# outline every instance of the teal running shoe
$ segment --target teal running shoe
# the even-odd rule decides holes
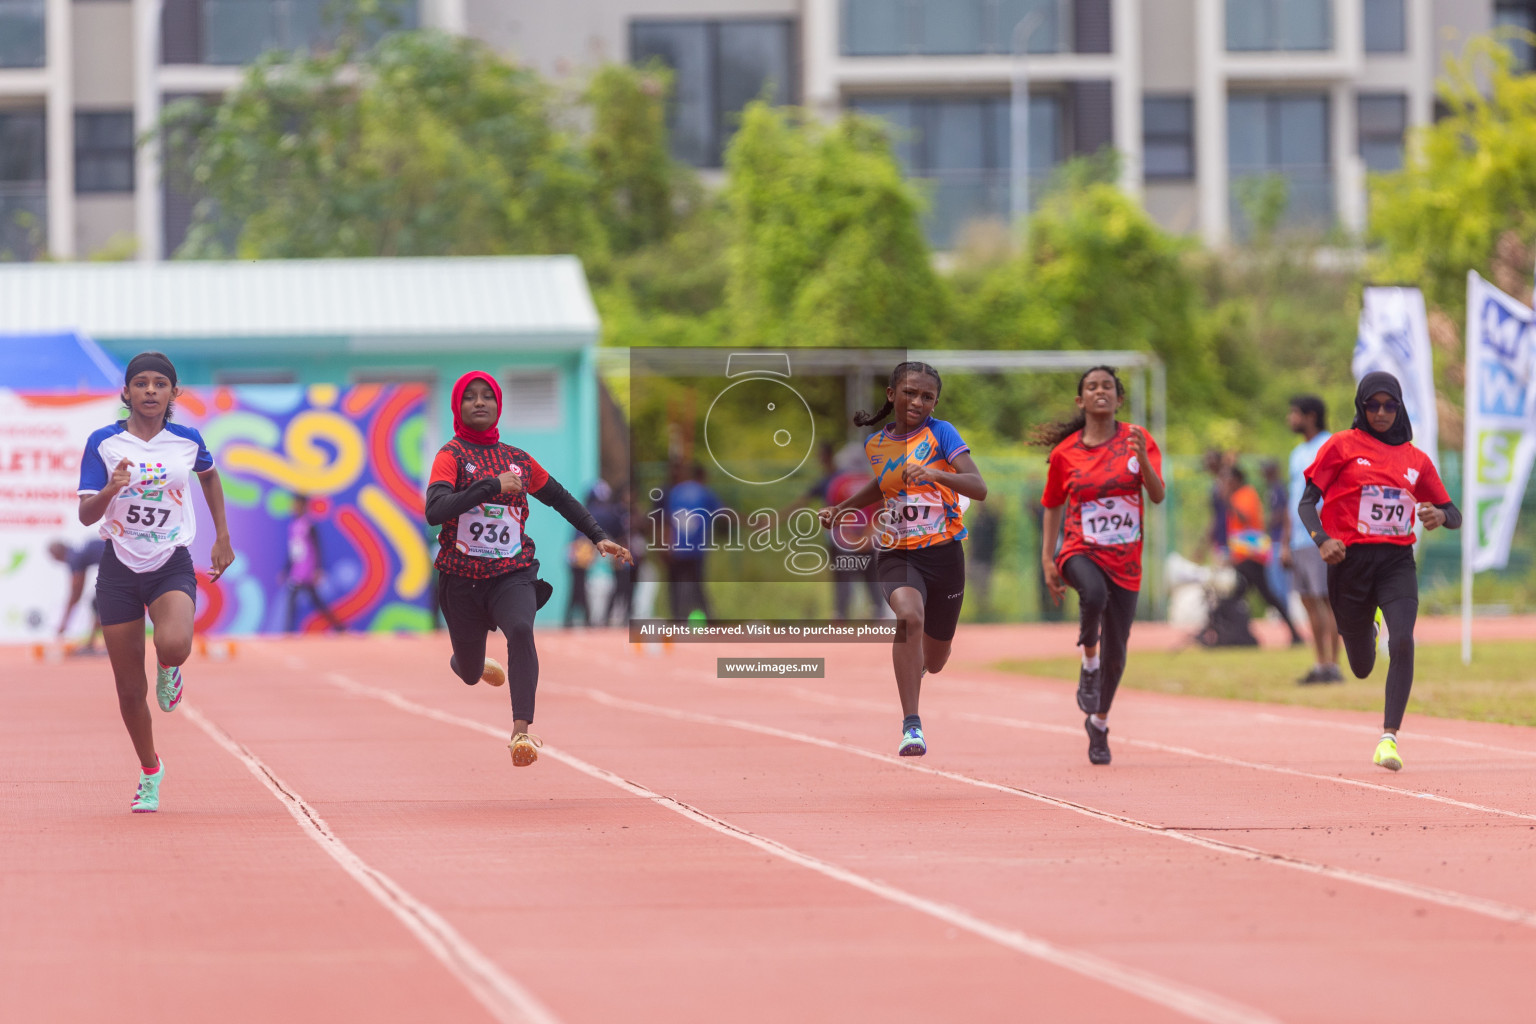
[[[904,732],[902,741],[898,751],[899,756],[923,756],[926,752],[926,742],[921,726],[910,726]]]
[[[156,689],[158,703],[163,712],[171,712],[177,707],[182,697],[182,678],[180,666],[170,667],[160,666],[158,671]]]
[[[163,758],[158,762],[158,770],[152,775],[141,772],[135,797],[131,805],[132,813],[153,813],[158,811],[160,786],[165,774]]]

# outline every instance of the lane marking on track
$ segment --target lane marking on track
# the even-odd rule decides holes
[[[1030,957],[1120,989],[1132,995],[1208,1024],[1279,1024],[1275,1017],[1197,988],[1054,943],[979,918],[964,909],[929,899],[856,873],[740,827],[675,798],[671,798],[546,743],[540,754],[653,803],[715,832],[747,844],[793,864],[933,918]],[[415,702],[393,691],[360,683],[336,671],[324,675],[331,684],[352,694],[378,700],[405,712],[503,739],[506,730]]]
[[[1358,735],[1371,732],[1375,727],[1363,727],[1347,723],[1329,721],[1306,717],[1300,714],[1288,715],[1267,711],[1250,711],[1240,710],[1246,702],[1232,700],[1223,702],[1233,706],[1219,709],[1232,716],[1244,720],[1256,720],[1282,724],[1293,724],[1348,731]],[[1413,742],[1430,741],[1496,753],[1536,758],[1536,750],[1510,747],[1415,730],[1410,734]],[[1005,683],[964,677],[957,678],[946,674],[943,682],[951,686],[976,692],[1018,697],[1021,692]],[[1023,682],[1071,685],[1068,681],[1044,676],[1022,674],[1016,678]],[[1136,691],[1166,697],[1180,696],[1152,690]],[[1314,710],[1310,706],[1296,705],[1296,711]],[[1225,700],[1221,698],[1193,698],[1208,701]],[[1371,712],[1353,711],[1364,715]]]
[[[1191,748],[1142,739],[1121,737],[1116,743],[1244,768],[1387,793],[1401,797],[1432,802],[1480,813],[1531,821],[1536,821],[1536,814],[1464,801],[1430,792],[1403,788],[1337,775],[1330,775],[1199,751]],[[928,712],[932,717],[941,718],[946,716],[984,724],[1077,737],[1083,734],[1081,729],[1056,724],[967,711]],[[792,694],[812,703],[890,714],[890,706],[862,699],[838,697],[797,686],[779,686],[774,689],[775,695]],[[720,680],[701,672],[693,672],[698,681],[717,687],[757,692],[762,689],[745,680]]]
[[[258,757],[194,707],[183,703],[181,710],[203,733],[242,763],[275,796],[297,823],[332,859],[426,946],[428,950],[456,976],[497,1021],[507,1024],[559,1024],[559,1019],[539,1002],[528,990],[504,973],[435,911],[412,896],[390,877],[367,863],[345,844],[311,806]]]
[[[1452,891],[1412,883],[1229,842],[1158,825],[1028,789],[915,763],[913,759],[885,754],[833,740],[756,723],[647,704],[586,687],[567,687],[572,691],[609,706],[675,720],[731,728],[842,752],[904,769],[1032,800],[1146,834],[1166,837],[1220,853],[1268,863],[1480,915],[1513,924],[1536,929],[1536,911]]]

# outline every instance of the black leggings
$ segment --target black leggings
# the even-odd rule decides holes
[[[1418,606],[1418,585],[1412,548],[1403,544],[1357,543],[1347,547],[1345,561],[1327,568],[1329,597],[1352,672],[1362,680],[1372,673],[1377,654],[1374,620],[1376,608],[1380,607],[1389,635],[1388,645],[1390,661],[1385,683],[1384,730],[1395,731],[1400,728],[1413,683],[1415,645],[1413,636]]]
[[[1126,666],[1129,636],[1134,620],[1139,593],[1115,584],[1101,568],[1086,555],[1074,555],[1066,561],[1062,569],[1064,577],[1078,593],[1080,606],[1080,627],[1079,646],[1100,646],[1101,687],[1098,714],[1107,714]]]
[[[506,670],[514,720],[533,722],[539,668],[532,627],[537,607],[535,584],[539,565],[535,563],[501,576],[478,580],[446,573],[440,574],[439,599],[453,650],[450,667],[466,683],[478,682],[484,670],[488,631],[499,628],[507,640]]]
[[[1235,562],[1234,568],[1245,585],[1243,593],[1250,587],[1256,589],[1266,604],[1276,609],[1289,630],[1294,641],[1303,640],[1285,605],[1273,591],[1269,584],[1264,564],[1250,560]]]

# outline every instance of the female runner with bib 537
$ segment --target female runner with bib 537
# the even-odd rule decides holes
[[[1071,421],[1044,426],[1035,442],[1053,445],[1042,502],[1044,508],[1042,566],[1047,587],[1058,604],[1069,585],[1079,593],[1082,658],[1077,699],[1089,740],[1089,761],[1097,766],[1110,764],[1107,716],[1126,665],[1129,634],[1133,625],[1142,574],[1142,492],[1156,504],[1165,499],[1160,450],[1142,427],[1118,422],[1116,416],[1125,391],[1113,368],[1102,366],[1090,369],[1079,379],[1076,402],[1079,412]],[[1058,551],[1056,541],[1065,521],[1065,537]]]
[[[215,528],[210,583],[234,562],[219,474],[198,430],[170,422],[177,390],[177,374],[169,359],[156,351],[136,355],[127,367],[122,398],[129,418],[93,432],[81,460],[79,518],[86,526],[102,522],[101,535],[108,542],[99,568],[96,589],[103,634],[113,670],[121,714],[139,759],[141,772],[131,810],[136,813],[157,812],[165,769],[154,743],[152,720],[146,701],[144,613],[151,618],[158,667],[156,693],[162,711],[174,711],[182,698],[181,666],[191,653],[197,583],[189,550],[196,527],[189,490],[192,474],[198,477]]]
[[[1307,483],[1297,513],[1326,564],[1329,599],[1352,671],[1361,680],[1370,675],[1376,659],[1375,612],[1380,608],[1388,631],[1389,668],[1386,676],[1384,730],[1373,757],[1374,763],[1395,772],[1403,766],[1396,740],[1412,686],[1414,669],[1414,632],[1418,602],[1418,586],[1413,551],[1415,519],[1428,531],[1441,526],[1457,530],[1463,521],[1428,455],[1411,444],[1412,432],[1398,380],[1387,372],[1372,372],[1360,380],[1352,429],[1337,432],[1324,444],[1305,475]]]

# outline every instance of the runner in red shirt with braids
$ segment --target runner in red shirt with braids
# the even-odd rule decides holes
[[[502,393],[492,375],[476,371],[460,377],[452,392],[455,436],[436,454],[427,491],[426,512],[428,524],[441,526],[436,566],[440,574],[438,597],[453,648],[450,667],[468,685],[482,681],[499,686],[509,681],[515,728],[509,746],[515,767],[534,763],[540,741],[528,733],[534,714],[538,664],[532,628],[536,611],[548,600],[551,588],[539,578],[534,541],[523,532],[529,516],[528,494],[556,510],[603,553],[632,565],[630,552],[607,537],[589,512],[523,450],[500,442],[497,426],[501,411]],[[487,633],[499,628],[508,640],[507,668],[486,657]]]
[[[1078,591],[1080,602],[1080,646],[1084,649],[1077,699],[1089,740],[1089,761],[1096,765],[1110,764],[1107,715],[1126,665],[1128,638],[1134,619],[1141,578],[1143,489],[1154,504],[1165,498],[1160,449],[1141,427],[1117,422],[1116,413],[1124,399],[1124,388],[1113,369],[1102,365],[1089,370],[1078,380],[1077,416],[1071,421],[1048,425],[1037,434],[1036,443],[1053,445],[1042,503],[1044,507],[1042,562],[1047,587],[1058,604],[1069,586]],[[1065,538],[1057,550],[1057,539],[1065,521]]]
[[[1372,372],[1360,380],[1352,429],[1337,432],[1323,445],[1305,476],[1307,485],[1297,512],[1327,566],[1328,596],[1353,673],[1362,680],[1371,674],[1376,658],[1375,613],[1380,608],[1388,633],[1389,666],[1385,687],[1384,731],[1373,757],[1374,763],[1395,772],[1403,767],[1396,740],[1413,682],[1418,585],[1413,551],[1415,519],[1427,529],[1460,529],[1463,517],[1450,498],[1429,456],[1411,444],[1412,432],[1398,379],[1387,372]]]

